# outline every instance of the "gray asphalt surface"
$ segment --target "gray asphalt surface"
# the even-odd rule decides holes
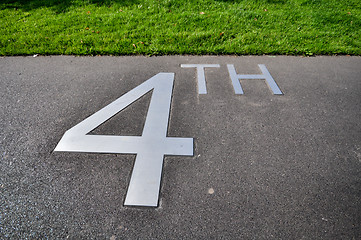
[[[314,57],[310,58],[275,56],[220,56],[108,57],[41,56],[37,57],[12,57],[0,58],[0,134],[1,150],[0,173],[0,239],[277,239],[361,239],[361,57]],[[65,131],[159,72],[175,72],[175,79],[168,132],[168,136],[194,138],[194,156],[165,156],[158,208],[127,207],[123,205],[136,155],[57,152],[52,152]],[[148,94],[93,131],[92,134],[141,135],[151,94]],[[280,96],[273,95],[263,80],[241,80],[245,95],[235,95],[226,64],[234,64],[238,74],[261,74],[257,65],[264,63],[284,94]],[[208,95],[198,95],[196,69],[180,68],[181,64],[199,64],[220,64],[220,68],[205,68]]]

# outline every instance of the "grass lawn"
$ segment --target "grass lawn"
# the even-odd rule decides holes
[[[281,54],[293,55],[338,54],[361,55],[361,0],[218,0],[75,0],[0,0],[0,55],[64,54],[87,55],[119,55],[142,54],[150,55],[177,54]]]

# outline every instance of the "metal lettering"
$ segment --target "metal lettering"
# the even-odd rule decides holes
[[[99,153],[114,153],[137,154],[127,194],[124,205],[139,206],[149,206],[154,207],[158,206],[158,202],[161,177],[164,155],[180,155],[193,156],[193,138],[188,138],[166,137],[167,133],[171,100],[174,80],[174,73],[160,73],[128,92],[116,100],[84,120],[67,131],[58,144],[54,151],[84,152]],[[96,135],[86,135],[91,131],[110,118],[153,89],[153,91],[143,131],[142,136],[118,136]]]
[[[244,79],[264,79],[270,88],[274,95],[281,95],[283,94],[264,64],[258,64],[259,68],[261,69],[262,73],[261,75],[241,75],[236,73],[235,69],[233,64],[227,64],[228,71],[234,87],[235,94],[244,94],[244,93],[239,80]]]
[[[209,67],[220,67],[220,65],[218,64],[181,64],[181,67],[184,68],[196,68],[197,70],[198,88],[198,93],[201,94],[207,94],[206,86],[206,82],[205,77],[204,68]]]

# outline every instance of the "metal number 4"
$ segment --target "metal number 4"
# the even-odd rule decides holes
[[[185,138],[167,137],[167,132],[174,77],[174,73],[159,73],[125,94],[113,102],[87,118],[67,131],[65,133],[60,141],[54,151],[105,153],[137,154],[128,189],[124,205],[135,206],[150,206],[154,207],[158,206],[158,202],[160,185],[164,155],[182,155],[193,156],[193,138]],[[153,91],[143,131],[142,136],[121,136],[99,135],[86,135],[91,131],[153,89]]]

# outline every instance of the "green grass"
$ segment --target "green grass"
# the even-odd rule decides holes
[[[338,54],[361,55],[361,0],[240,0],[127,0],[123,1],[79,0],[0,0],[0,55],[61,54],[90,55],[119,55],[142,54],[150,55],[177,54],[284,54],[290,55]]]

